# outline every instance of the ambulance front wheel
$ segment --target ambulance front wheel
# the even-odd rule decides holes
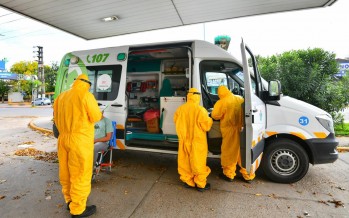
[[[302,179],[306,174],[308,170],[309,166],[309,159],[307,154],[305,150],[297,143],[291,140],[287,139],[278,139],[271,142],[265,149],[262,160],[262,167],[265,174],[269,179],[275,182],[282,183],[293,183],[298,181]]]

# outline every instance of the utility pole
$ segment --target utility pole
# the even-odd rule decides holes
[[[39,89],[39,93],[40,91],[41,98],[45,97],[45,79],[44,75],[43,54],[43,47],[41,46],[35,46],[32,48],[37,48],[37,50],[34,50],[33,53],[36,53],[36,56],[33,56],[37,58],[38,66],[38,78],[42,83],[40,88]]]

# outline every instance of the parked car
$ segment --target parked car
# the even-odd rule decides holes
[[[51,105],[51,100],[48,98],[36,98],[33,102],[32,100],[32,105]]]

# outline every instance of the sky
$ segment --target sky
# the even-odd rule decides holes
[[[44,65],[50,65],[54,62],[60,63],[61,58],[68,52],[96,48],[170,41],[194,39],[206,40],[213,43],[216,36],[221,35],[227,35],[231,37],[229,52],[241,60],[240,45],[242,37],[252,50],[255,55],[268,56],[282,53],[286,51],[313,48],[321,48],[327,51],[335,53],[337,58],[349,58],[349,39],[348,16],[349,0],[339,0],[330,7],[254,16],[180,27],[119,36],[95,40],[85,40],[38,22],[10,12],[0,7],[0,60],[7,57],[6,69],[10,70],[12,64],[21,61],[34,61],[33,46],[43,46],[44,54]]]

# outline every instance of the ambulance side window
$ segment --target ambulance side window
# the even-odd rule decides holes
[[[96,100],[114,100],[117,98],[119,90],[122,67],[121,65],[110,65],[106,66],[87,66],[89,80],[90,80],[92,84],[90,88],[90,92],[94,94]]]
[[[207,84],[207,91],[211,94],[218,95],[218,87],[222,85],[227,86],[227,76],[225,73],[213,72],[206,72],[205,75]]]
[[[251,74],[251,80],[252,90],[255,95],[256,93],[256,85],[255,80],[252,76]],[[243,83],[244,81],[244,76],[242,70],[240,71],[239,72],[235,74]]]
[[[243,95],[243,89],[240,88],[243,87],[243,83],[239,77],[234,74],[239,73],[237,72],[242,72],[242,68],[237,64],[233,62],[222,61],[218,60],[205,60],[200,63],[200,74],[202,93],[203,104],[205,108],[212,108],[215,102],[219,100],[218,91],[218,87],[222,85],[226,86],[232,93],[239,95]]]

